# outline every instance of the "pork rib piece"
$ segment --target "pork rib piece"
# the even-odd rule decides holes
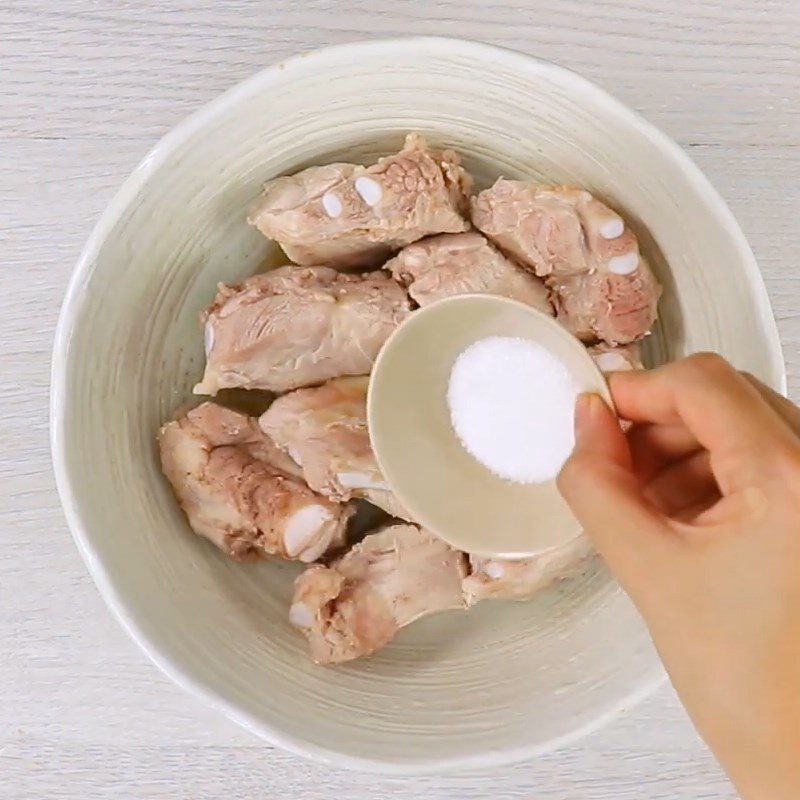
[[[346,526],[351,510],[314,493],[297,477],[291,476],[298,468],[269,439],[259,428],[257,420],[208,401],[163,426],[158,437],[162,467],[193,530],[232,557],[242,559],[270,555],[310,562],[343,543]]]
[[[641,259],[635,273],[622,275],[598,271],[570,278],[552,280],[550,284],[553,290],[558,320],[572,333],[585,342],[601,340],[613,345],[631,343],[648,334],[656,317],[656,307],[661,290],[645,261]]]
[[[589,354],[603,374],[607,375],[613,372],[631,371],[645,369],[641,356],[641,348],[638,341],[628,345],[616,347],[603,343],[588,348]],[[630,421],[621,419],[620,424],[623,430],[627,433],[633,425]]]
[[[603,343],[588,348],[589,353],[601,372],[608,374],[613,372],[639,370],[644,369],[641,356],[641,348],[638,341],[629,345],[616,347]]]
[[[661,290],[647,262],[640,254],[636,237],[620,216],[584,190],[565,186],[554,186],[502,179],[472,199],[472,222],[499,247],[544,278],[554,294],[558,317],[569,330],[584,341],[603,340],[611,344],[627,344],[647,334],[654,320]]]
[[[460,165],[460,157],[453,150],[435,151],[419,135],[409,134],[401,151],[367,167],[341,163],[309,168],[294,175],[281,177],[268,182],[250,209],[248,221],[268,237],[276,240],[293,262],[305,265],[324,263],[335,267],[365,267],[378,265],[399,248],[430,234],[467,231],[468,195],[473,181]]]
[[[307,569],[296,581],[290,621],[303,632],[309,641],[312,657],[318,664],[340,663],[373,653],[391,640],[399,629],[421,617],[438,611],[466,608],[462,590],[462,580],[466,574],[465,557],[431,534],[412,525],[398,524],[368,536],[344,556],[327,567],[316,565]]]
[[[340,376],[368,374],[382,344],[410,311],[409,299],[403,289],[382,271],[352,276],[329,268],[285,266],[252,277],[236,285],[220,284],[216,298],[203,316],[207,361],[203,380],[195,388],[195,393],[213,395],[223,388],[261,389],[281,392]]]
[[[346,501],[356,497],[366,499],[393,515],[409,519],[392,494],[381,473],[372,450],[367,427],[366,401],[369,378],[365,376],[334,379],[318,387],[300,389],[277,398],[259,420],[262,430],[301,468],[305,480],[312,489],[334,500]]]
[[[407,287],[410,295],[420,306],[454,295],[476,293],[504,296],[528,304],[550,315],[554,313],[549,300],[549,293],[542,280],[509,260],[476,231],[457,234],[445,234],[424,239],[406,247],[383,267],[392,273],[393,277]]]
[[[466,601],[470,606],[482,600],[491,598],[523,600],[531,597],[556,581],[574,576],[581,571],[594,551],[587,538],[582,534],[575,541],[533,557],[519,560],[488,558],[470,555],[470,574],[463,580],[463,589]]]

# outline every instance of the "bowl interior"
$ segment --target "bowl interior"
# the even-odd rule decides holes
[[[578,391],[599,392],[611,403],[606,382],[584,347],[551,317],[522,303],[497,296],[465,295],[442,300],[413,313],[383,346],[372,373],[368,398],[368,416],[371,441],[382,473],[401,503],[419,522],[458,549],[478,555],[521,558],[569,543],[581,534],[581,527],[558,491],[554,479],[527,483],[513,482],[496,476],[465,449],[452,426],[447,398],[450,373],[459,354],[476,341],[492,336],[515,337],[537,342],[558,358]]]
[[[53,436],[56,471],[68,519],[98,584],[117,615],[162,668],[235,718],[281,745],[344,765],[397,772],[496,763],[533,754],[587,729],[660,680],[660,670],[646,631],[630,604],[596,560],[578,578],[556,586],[527,603],[485,602],[469,614],[447,613],[414,624],[374,658],[336,668],[313,666],[286,616],[291,583],[298,570],[291,563],[235,564],[191,534],[159,470],[154,438],[158,426],[188,397],[203,368],[203,346],[197,316],[213,295],[216,282],[237,279],[282,260],[280,252],[245,223],[246,208],[266,178],[332,160],[368,161],[398,148],[406,131],[419,130],[433,142],[458,148],[481,185],[500,175],[579,183],[607,200],[632,223],[665,288],[657,330],[648,342],[648,359],[658,361],[700,349],[715,349],[774,386],[781,385],[782,364],[763,287],[745,242],[719,198],[678,150],[610,98],[573,74],[510,52],[463,42],[423,39],[341,46],[282,64],[244,83],[166,137],[136,171],[103,217],[87,247],[64,307],[54,359]]]

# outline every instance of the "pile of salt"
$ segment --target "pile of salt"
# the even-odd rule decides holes
[[[541,344],[522,338],[494,336],[477,341],[465,349],[457,358],[450,374],[447,397],[452,425],[463,446],[473,457],[499,477],[521,483],[541,482],[554,478],[574,447],[573,418],[578,391],[563,363]]]

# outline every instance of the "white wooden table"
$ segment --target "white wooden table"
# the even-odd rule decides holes
[[[219,0],[5,0],[0,12],[0,363],[0,799],[273,798],[528,798],[539,800],[673,800],[735,797],[668,689],[580,744],[532,763],[498,771],[411,780],[383,779],[321,768],[267,746],[185,695],[156,671],[110,617],[89,579],[63,521],[48,462],[47,415],[50,347],[61,296],[83,241],[115,189],[158,138],[191,111],[246,76],[299,50],[360,38],[431,32],[491,41],[547,58],[583,72],[644,114],[687,148],[733,208],[760,262],[778,319],[795,399],[800,397],[800,9],[799,0],[559,0],[331,0]]]

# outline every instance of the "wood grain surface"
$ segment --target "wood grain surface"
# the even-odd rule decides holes
[[[795,0],[502,0],[286,1],[62,0],[58,3],[11,0],[0,7],[0,289],[0,521],[0,800],[171,798],[418,798],[535,798],[539,800],[682,800],[736,796],[697,737],[671,691],[666,690],[578,745],[508,770],[415,779],[383,779],[322,768],[275,750],[208,710],[163,678],[111,618],[89,579],[64,523],[50,472],[47,420],[50,347],[61,297],[83,241],[117,187],[158,138],[194,109],[254,71],[299,51],[330,43],[381,36],[428,33],[482,39],[521,50],[580,71],[638,110],[682,144],[721,191],[745,230],[763,271],[782,335],[793,398],[800,399],[800,4]]]

